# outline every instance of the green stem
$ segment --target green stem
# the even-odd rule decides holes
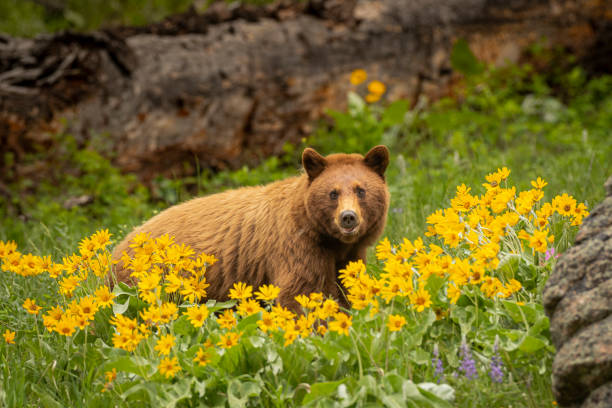
[[[363,377],[363,368],[360,354],[357,343],[356,342],[353,336],[353,332],[352,330],[349,334],[354,345],[358,361],[359,369],[359,378],[362,379]]]

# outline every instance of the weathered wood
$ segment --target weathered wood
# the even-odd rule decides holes
[[[416,98],[423,93],[435,98],[443,94],[453,74],[448,58],[454,40],[465,37],[478,57],[490,62],[516,61],[526,46],[544,37],[551,44],[569,47],[579,55],[598,55],[594,45],[609,29],[610,1],[530,0],[487,1],[483,0],[421,0],[331,1],[315,0],[308,2],[279,2],[265,7],[216,5],[201,15],[193,10],[146,27],[117,29],[84,34],[66,33],[29,39],[0,37],[0,144],[19,158],[35,145],[50,145],[52,132],[67,131],[83,142],[98,133],[110,138],[114,160],[123,170],[137,172],[144,181],[160,173],[179,175],[191,171],[184,166],[197,160],[200,167],[223,168],[279,152],[285,141],[296,141],[312,131],[314,121],[322,117],[326,108],[342,108],[350,85],[347,77],[352,69],[361,68],[388,85],[388,98]],[[7,174],[5,160],[0,154],[0,173]]]

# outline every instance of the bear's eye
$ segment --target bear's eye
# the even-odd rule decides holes
[[[360,198],[364,198],[366,193],[366,192],[363,188],[357,187],[356,190],[357,196]]]
[[[338,193],[336,190],[332,190],[329,194],[330,198],[333,200],[339,199],[338,198],[339,194]]]

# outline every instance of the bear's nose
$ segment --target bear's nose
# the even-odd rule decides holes
[[[350,210],[346,210],[340,213],[340,223],[341,227],[347,229],[351,229],[355,227],[358,223],[357,219],[357,215],[354,211]]]

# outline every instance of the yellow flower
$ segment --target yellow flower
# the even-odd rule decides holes
[[[495,213],[499,213],[503,211],[507,208],[508,203],[514,198],[516,190],[517,188],[513,187],[509,189],[502,189],[495,197],[492,201],[490,207]]]
[[[236,319],[234,316],[233,312],[229,309],[228,309],[224,311],[224,312],[221,316],[217,318],[217,321],[220,326],[221,327],[229,330],[233,328],[236,324]]]
[[[16,332],[13,332],[7,329],[3,335],[3,336],[7,344],[15,344],[14,340],[16,335]]]
[[[295,300],[304,308],[308,309],[311,308],[311,302],[309,297],[305,295],[301,294],[302,295],[295,296]]]
[[[150,240],[150,234],[148,233],[144,233],[144,232],[136,235],[132,240],[130,245],[128,245],[132,248],[135,248],[143,246],[146,242]]]
[[[64,314],[55,326],[54,330],[58,333],[65,336],[72,336],[72,335],[76,329],[76,323],[72,317],[67,314]]]
[[[176,357],[171,358],[173,359],[168,358],[164,358],[160,363],[158,368],[159,372],[167,378],[170,378],[175,376],[177,372],[181,370],[181,368]]]
[[[354,283],[357,278],[361,275],[365,273],[366,268],[362,260],[356,262],[350,261],[346,268],[339,271],[339,278],[342,283],[345,287],[350,288]],[[385,241],[389,243],[388,239],[385,238],[377,247],[377,255],[378,259],[388,259],[386,258],[380,258],[378,251],[381,245],[385,245]]]
[[[569,216],[573,215],[576,207],[576,200],[572,197],[565,193],[555,197],[552,201],[552,205],[555,211],[557,211],[560,215]]]
[[[376,256],[378,260],[386,260],[394,257],[396,250],[391,244],[388,238],[385,237],[376,247]],[[360,262],[362,261],[357,261]],[[365,270],[365,265],[364,268]]]
[[[150,305],[147,309],[140,311],[140,315],[143,321],[150,325],[153,324],[159,323],[161,320],[161,310],[158,306],[154,305]]]
[[[192,303],[196,302],[200,299],[206,297],[206,289],[209,285],[204,277],[200,278],[196,276],[195,278],[189,279],[183,281],[183,289],[179,292],[186,298],[188,302]]]
[[[110,323],[115,326],[118,332],[123,332],[131,330],[137,329],[138,325],[136,319],[131,319],[122,315],[115,315],[110,319]]]
[[[105,307],[112,306],[115,295],[110,292],[109,286],[101,285],[95,292],[96,302],[99,307]]]
[[[531,184],[534,188],[542,190],[548,183],[539,177],[536,177],[538,178],[535,181],[531,181]]]
[[[198,306],[194,306],[188,308],[186,313],[189,318],[192,325],[197,328],[202,327],[209,314],[208,308],[204,305],[200,305]]]
[[[370,93],[366,95],[365,100],[366,102],[370,103],[374,103],[381,99],[382,94],[376,94]]]
[[[234,284],[233,289],[230,289],[229,297],[232,299],[243,300],[252,297],[252,286],[248,286],[242,282],[238,282]]]
[[[529,239],[529,246],[538,252],[545,253],[547,249],[547,242],[548,230],[535,230],[533,234]]]
[[[172,302],[166,302],[161,305],[160,312],[160,323],[167,323],[174,320],[178,317],[178,308],[176,304]]]
[[[485,178],[489,182],[491,187],[495,187],[499,185],[503,180],[507,179],[510,173],[510,170],[509,170],[505,167],[501,168],[498,168],[496,172],[488,174]]]
[[[367,74],[365,70],[361,69],[357,69],[353,71],[352,71],[350,76],[350,80],[351,84],[355,85],[359,85],[367,79]]]
[[[292,328],[293,329],[286,330],[283,336],[284,340],[285,340],[284,347],[286,347],[291,344],[296,340],[299,335],[298,331]]]
[[[93,257],[92,256],[95,249],[95,243],[90,240],[92,239],[88,238],[84,238],[79,244],[79,251],[82,257],[87,258]]]
[[[117,376],[117,372],[116,368],[114,368],[110,371],[106,371],[105,374],[106,382],[109,383],[115,380]]]
[[[182,285],[183,285],[183,281],[178,275],[176,272],[168,273],[165,277],[166,282],[165,285],[165,291],[168,293],[173,293],[181,289]]]
[[[222,336],[221,335],[220,341],[216,344],[220,346],[220,347],[228,349],[238,344],[238,341],[240,337],[240,334],[233,332],[229,332]]]
[[[100,230],[93,234],[90,238],[94,245],[94,250],[98,250],[104,248],[111,243],[110,238],[111,234],[109,233],[108,229],[103,229],[105,230]]]
[[[492,298],[499,295],[503,295],[504,289],[503,285],[499,279],[492,277],[486,277],[484,281],[481,285],[481,290],[487,297]]]
[[[507,288],[510,292],[510,294],[518,291],[522,288],[522,284],[518,281],[515,279],[510,279],[510,281],[508,283]]]
[[[28,298],[24,301],[23,306],[29,314],[33,314],[36,315],[42,308],[36,305],[36,301],[29,298]]]
[[[280,292],[280,288],[271,284],[269,285],[263,285],[259,287],[259,291],[255,292],[256,299],[264,301],[270,301],[275,300],[278,296]]]
[[[43,317],[43,324],[49,332],[53,331],[56,325],[62,317],[64,313],[60,307],[56,305],[46,313]]]
[[[390,315],[388,321],[387,326],[390,332],[391,331],[399,331],[406,324],[406,320],[403,316],[399,315]]]
[[[349,330],[352,325],[352,317],[351,317],[344,313],[336,313],[334,316],[335,320],[331,321],[329,324],[329,330],[334,331],[340,334],[349,335]]]
[[[258,301],[253,299],[249,299],[241,302],[237,307],[238,313],[242,316],[249,316],[256,313],[263,310],[262,309]]]
[[[429,307],[432,303],[430,299],[430,295],[428,291],[421,287],[416,293],[414,292],[410,293],[409,296],[410,301],[413,306],[418,312],[422,312],[424,309]]]
[[[257,322],[258,327],[265,333],[269,331],[274,330],[276,327],[275,316],[274,314],[270,312],[264,311],[262,315],[262,319]]]
[[[16,251],[17,247],[16,243],[14,241],[10,241],[4,242],[5,241],[0,241],[0,259],[2,259],[6,257],[12,253]]]
[[[575,208],[573,213],[574,217],[582,219],[582,218],[587,216],[588,214],[587,208],[585,204],[583,203],[579,203]]]
[[[325,319],[333,315],[338,312],[339,308],[337,302],[331,299],[326,299],[316,310],[317,317],[320,319]]]
[[[449,284],[447,290],[447,296],[451,304],[456,304],[457,301],[461,294],[461,290],[456,286],[453,284]]]
[[[138,287],[139,295],[145,302],[150,303],[155,303],[157,299],[157,289],[161,280],[161,273],[142,273],[139,277]]]
[[[385,93],[386,89],[385,85],[381,82],[376,80],[372,81],[368,84],[368,90],[371,94],[380,96]]]
[[[95,299],[91,296],[87,296],[82,298],[79,304],[80,311],[83,316],[84,317],[89,320],[93,319],[99,307],[96,303]]]
[[[154,349],[157,350],[160,355],[169,355],[170,352],[172,348],[175,344],[175,338],[172,334],[168,334],[164,336],[161,336],[159,340],[158,340]]]
[[[208,364],[211,361],[209,353],[202,348],[200,348],[197,352],[196,356],[193,360],[193,361],[198,363],[199,366],[204,366]]]

